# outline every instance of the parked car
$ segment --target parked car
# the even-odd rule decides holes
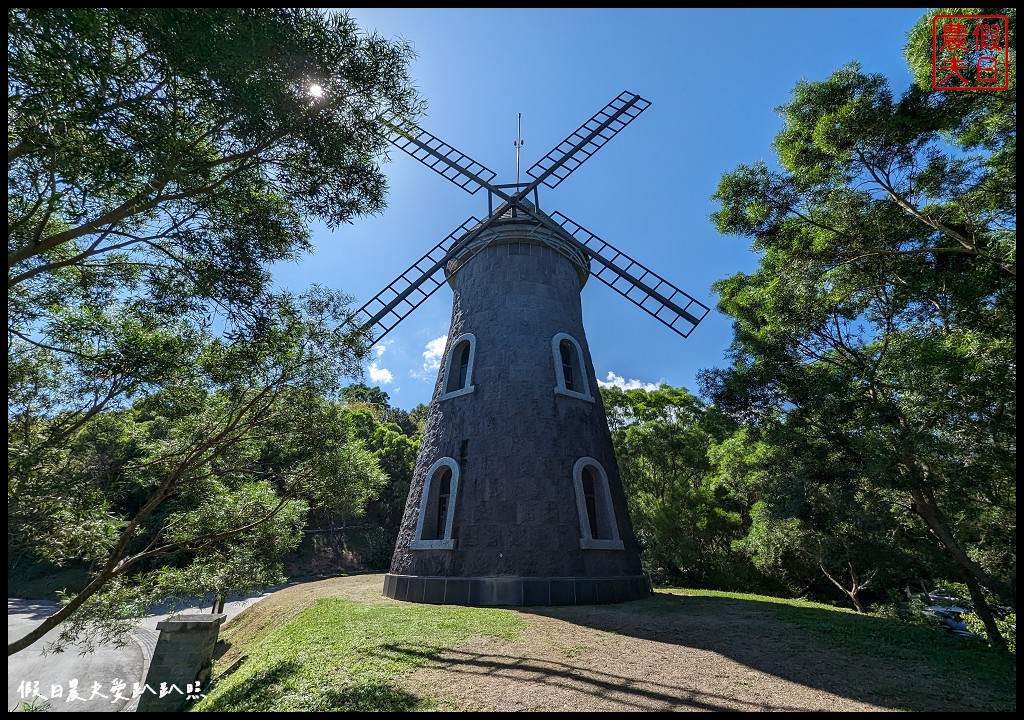
[[[921,600],[928,605],[956,605],[960,600],[956,597],[946,588],[937,588],[929,592],[921,594]]]
[[[983,636],[969,630],[962,616],[966,609],[953,605],[929,605],[924,608],[925,612],[935,617],[944,630],[954,635],[962,637],[971,637],[982,638]]]
[[[909,602],[903,604],[904,610],[909,610],[912,605],[918,602],[923,603],[923,608],[918,604],[919,611],[934,619],[941,629],[958,637],[967,637],[984,638],[984,635],[980,635],[969,630],[962,614],[969,612],[963,605],[965,601],[955,596],[946,588],[940,587],[933,590],[915,594],[908,586],[904,589]]]

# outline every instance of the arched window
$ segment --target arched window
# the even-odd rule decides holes
[[[588,523],[592,539],[593,538],[599,537],[597,513],[597,506],[594,475],[592,468],[588,466],[584,466],[582,470],[582,486]]]
[[[451,345],[445,363],[442,392],[438,399],[442,400],[473,392],[472,378],[475,358],[475,337],[469,333],[459,336]]]
[[[453,529],[456,501],[458,496],[459,468],[455,460],[449,457],[443,457],[433,464],[427,474],[423,489],[414,539],[410,545],[410,549],[450,549],[454,548]]]
[[[572,344],[567,340],[562,340],[559,345],[560,356],[563,374],[564,385],[567,390],[575,390],[577,385],[573,383],[579,381],[574,377],[579,375],[578,368],[578,362],[574,362],[576,359]]]
[[[582,350],[578,342],[567,333],[558,333],[552,339],[552,349],[555,368],[556,384],[554,388],[555,395],[564,395],[593,402],[594,398],[590,390]]]
[[[438,471],[433,480],[433,484],[437,484],[437,496],[436,503],[432,503],[431,510],[435,509],[432,505],[436,505],[436,512],[431,512],[424,524],[422,538],[430,540],[443,539],[448,517],[449,502],[451,495],[451,481],[453,473],[447,466],[442,466]]]
[[[470,358],[470,345],[468,341],[464,341],[458,346],[456,354],[456,360],[458,364],[458,368],[457,373],[453,373],[449,379],[449,386],[445,389],[449,392],[464,388],[467,383],[467,377]]]
[[[582,549],[616,550],[625,548],[619,536],[607,476],[599,462],[593,458],[583,456],[575,464],[573,472],[580,526],[580,545]]]

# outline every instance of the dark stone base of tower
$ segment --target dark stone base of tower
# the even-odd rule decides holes
[[[394,599],[414,602],[490,606],[573,605],[635,600],[651,593],[629,515],[583,326],[580,291],[589,274],[588,259],[556,233],[523,213],[494,222],[447,269],[454,292],[452,321],[444,357],[428,415],[400,532],[382,593]]]
[[[639,599],[652,593],[647,576],[593,577],[561,578],[557,577],[540,578],[476,577],[423,577],[386,574],[383,595],[399,600],[426,603],[479,606],[544,606],[611,603]]]

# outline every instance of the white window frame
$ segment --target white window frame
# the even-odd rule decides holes
[[[439,401],[448,399],[472,393],[475,389],[472,380],[475,362],[475,336],[469,332],[459,336],[449,347],[448,357],[446,358],[442,380],[441,393],[438,397]],[[447,390],[456,355],[455,351],[464,341],[468,341],[470,353],[466,376],[466,384],[462,388],[449,392]]]
[[[582,349],[578,341],[567,333],[558,333],[552,339],[551,344],[555,370],[556,384],[554,388],[554,394],[580,399],[591,403],[595,401],[590,389],[590,383]],[[580,383],[583,391],[570,390],[566,386],[561,357],[560,346],[563,340],[570,342],[574,349],[579,366]]]
[[[460,474],[458,463],[452,457],[442,457],[432,465],[426,475],[422,492],[419,511],[414,538],[410,545],[410,549],[454,549],[455,541],[452,536],[454,519],[457,500]],[[443,537],[438,539],[422,539],[423,530],[425,523],[426,513],[432,509],[436,513],[436,504],[431,509],[431,488],[438,471],[443,466],[447,466],[451,472],[450,497],[445,522]]]
[[[586,550],[623,550],[624,545],[619,535],[606,472],[600,463],[592,457],[581,457],[574,465],[573,476],[580,527],[580,548]],[[599,528],[603,524],[610,530],[608,538],[596,538],[592,536],[583,485],[583,469],[589,466],[595,473],[595,509]]]

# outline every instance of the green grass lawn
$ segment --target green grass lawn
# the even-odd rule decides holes
[[[948,636],[937,629],[806,601],[710,591],[661,589],[651,598],[621,604],[545,609],[474,608],[403,603],[381,597],[379,575],[336,579],[294,586],[268,596],[235,618],[221,633],[223,653],[217,662],[207,697],[191,707],[191,711],[436,711],[435,699],[409,694],[398,679],[473,636],[488,636],[516,642],[521,640],[530,618],[538,614],[566,619],[579,626],[661,641],[661,631],[673,625],[684,628],[686,646],[723,653],[758,668],[758,646],[787,659],[775,669],[786,678],[901,711],[1009,711],[1015,709],[1016,670],[1014,654],[995,650],[982,641]],[[769,638],[747,638],[730,626],[730,616],[754,618],[757,636],[777,633]],[[845,686],[830,685],[834,671],[854,680]],[[857,672],[868,668],[861,683]]]
[[[773,615],[777,622],[785,623],[825,642],[841,644],[850,654],[873,659],[880,664],[902,665],[911,673],[915,667],[926,667],[931,672],[947,676],[951,682],[976,677],[999,684],[1015,693],[1015,656],[1003,651],[996,651],[981,640],[953,637],[933,626],[923,626],[798,599],[787,599],[737,593],[699,590],[668,590],[694,596],[742,599],[776,606]],[[832,612],[806,612],[826,609]]]
[[[196,711],[408,711],[418,704],[417,699],[393,688],[394,677],[412,670],[440,650],[454,647],[471,635],[490,635],[512,639],[525,628],[522,617],[508,610],[425,605],[391,605],[365,604],[341,598],[321,598],[311,607],[251,643],[246,649],[247,659],[236,672],[216,684],[209,696],[191,708]]]

